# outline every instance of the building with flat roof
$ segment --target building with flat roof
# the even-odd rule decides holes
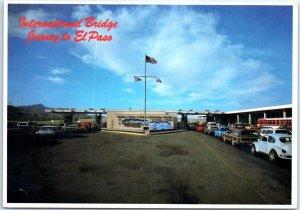
[[[178,123],[180,128],[186,127],[188,123],[188,116],[193,115],[201,116],[207,121],[214,121],[218,123],[225,124],[244,123],[248,123],[252,125],[256,125],[259,118],[292,118],[292,104],[286,104],[288,105],[283,105],[263,107],[223,112],[217,110],[212,112],[208,110],[202,111],[184,111],[180,110],[176,111],[147,111],[146,117],[147,123],[154,123],[152,122],[167,124],[173,129],[177,129]],[[72,122],[73,114],[95,114],[95,120],[101,122],[102,115],[107,115],[107,129],[134,130],[142,129],[144,122],[144,110],[110,110],[102,109],[98,110],[90,109],[46,109],[46,112],[53,113],[65,113],[65,118]],[[179,124],[178,115],[181,115]]]
[[[144,125],[144,111],[124,110],[110,110],[108,111],[107,112],[107,129],[126,130],[141,130],[143,125]],[[176,129],[177,127],[177,114],[176,112],[172,113],[169,113],[165,111],[147,111],[146,118],[146,122],[149,123],[153,122],[160,123],[164,123],[168,124],[173,128],[171,129]]]
[[[227,123],[231,124],[236,122],[238,123],[242,122],[251,124],[252,125],[256,125],[259,118],[291,118],[292,116],[292,104],[286,104],[288,105],[271,106],[248,109],[231,111],[225,112],[225,118],[222,119]]]

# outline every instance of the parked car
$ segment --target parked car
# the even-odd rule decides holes
[[[218,127],[214,132],[215,137],[219,138],[219,140],[222,136],[222,134],[228,132],[229,130],[228,126],[222,125],[218,126]]]
[[[23,130],[29,131],[31,130],[35,131],[34,127],[35,129],[35,127],[33,123],[31,122],[25,121],[23,122],[18,122],[17,124],[17,128]]]
[[[216,122],[208,122],[206,127],[204,131],[204,133],[206,133],[210,135],[213,135],[215,130],[217,130],[218,126]]]
[[[230,127],[230,130],[239,129],[251,129],[251,125],[249,123],[245,123],[242,122],[238,123],[232,124],[228,127]]]
[[[107,122],[101,122],[100,127],[102,128],[106,128],[107,126]]]
[[[264,127],[259,130],[259,134],[262,136],[270,134],[280,133],[285,134],[291,135],[292,134],[291,131],[290,131],[286,129],[280,128],[268,127]]]
[[[17,125],[18,128],[24,128],[27,127],[25,128],[33,126],[33,124],[34,123],[25,121],[23,122],[18,122]]]
[[[275,162],[278,158],[285,159],[291,159],[292,157],[292,147],[291,149],[292,143],[292,136],[287,134],[282,134],[276,133],[274,134],[270,134],[262,136],[255,142],[253,142],[251,148],[251,152],[252,154],[259,153],[267,154],[268,155],[271,162]]]
[[[197,131],[200,132],[204,132],[205,128],[206,128],[206,124],[204,124],[206,123],[202,124],[197,127]]]
[[[62,129],[61,127],[57,126],[41,126],[39,130],[35,133],[38,135],[45,136],[53,136],[59,133]]]
[[[71,125],[67,125],[65,128],[65,130],[73,130],[80,129],[80,126],[77,124],[69,124]]]
[[[230,141],[233,146],[241,144],[250,144],[254,141],[255,141],[260,137],[259,133],[255,130],[243,129],[236,129],[234,130],[230,130],[227,132],[222,134],[222,138],[224,142],[229,141]]]
[[[90,122],[81,122],[80,124],[80,128],[89,129],[91,129],[92,125],[92,123]]]
[[[198,123],[192,122],[194,123],[189,123],[188,125],[188,129],[191,130],[197,130],[197,127],[200,125]]]

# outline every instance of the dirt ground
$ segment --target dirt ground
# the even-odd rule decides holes
[[[275,164],[268,161],[268,158],[261,155],[253,156],[247,146],[236,148],[217,139],[194,131],[149,136],[124,134],[101,131],[96,133],[82,134],[71,138],[41,141],[36,144],[9,144],[8,157],[8,202],[35,203],[93,203],[156,204],[291,204],[291,162],[283,161]],[[19,189],[23,190],[27,193],[21,193]]]

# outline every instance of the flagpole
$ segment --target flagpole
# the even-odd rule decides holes
[[[145,62],[145,66],[144,77],[145,75],[144,79],[145,83],[144,81],[144,126],[146,126],[146,83],[147,85],[146,78],[147,78],[146,75],[146,52],[145,54],[145,58],[144,56]]]

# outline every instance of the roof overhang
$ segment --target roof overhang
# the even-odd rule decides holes
[[[292,104],[289,104],[285,105],[281,105],[273,106],[263,107],[248,109],[238,110],[225,112],[225,114],[231,114],[242,113],[253,112],[266,111],[271,110],[288,109],[292,109]]]

